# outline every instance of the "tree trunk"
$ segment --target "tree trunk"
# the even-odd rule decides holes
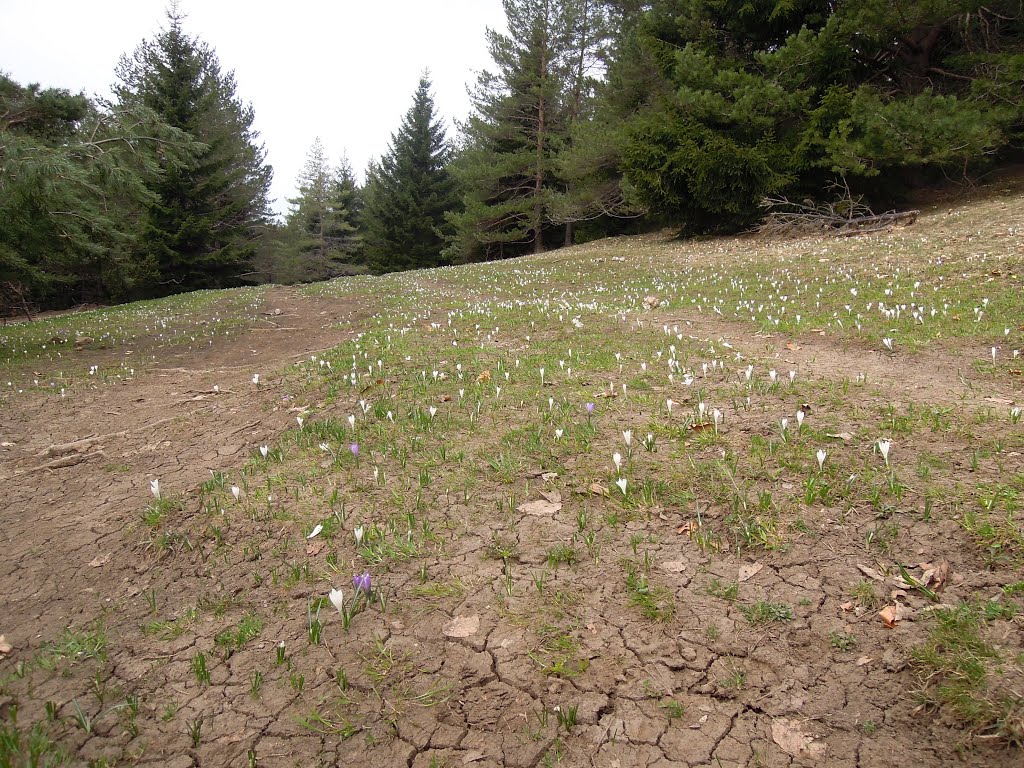
[[[545,91],[547,76],[547,38],[540,47],[540,90],[538,102],[538,115],[536,149],[537,155],[536,160],[533,215],[534,243],[533,250],[535,254],[544,252],[542,229],[542,219],[543,215],[542,200],[544,177],[544,153],[546,124],[545,119],[545,110],[546,106]],[[545,29],[545,38],[548,33]]]

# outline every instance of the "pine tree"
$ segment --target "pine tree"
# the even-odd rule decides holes
[[[363,234],[359,228],[362,214],[362,195],[350,162],[344,155],[334,171],[328,201],[327,237],[334,247],[330,252],[332,264],[332,275],[349,274],[364,271]]]
[[[223,73],[213,48],[185,34],[180,13],[173,4],[168,12],[168,26],[154,40],[142,42],[131,57],[123,57],[117,69],[116,95],[122,104],[147,106],[171,126],[184,132],[205,147],[187,162],[163,161],[161,178],[151,188],[158,201],[147,212],[145,246],[156,257],[161,280],[152,293],[157,294],[238,284],[269,215],[267,196],[272,174],[253,127],[253,108],[238,100],[233,72]]]
[[[432,267],[442,264],[444,214],[455,205],[454,182],[447,170],[449,152],[443,126],[436,117],[429,78],[424,74],[420,80],[410,108],[403,119],[399,130],[392,135],[388,150],[378,163],[371,164],[367,171],[365,205],[362,218],[365,224],[365,248],[367,261],[375,271],[381,272]]]
[[[472,96],[474,111],[464,126],[465,146],[454,167],[464,190],[463,211],[448,214],[455,231],[447,252],[453,259],[501,258],[522,253],[528,246],[534,253],[544,250],[545,201],[554,153],[551,137],[562,85],[554,72],[557,58],[556,0],[503,0],[509,35],[487,29],[488,47],[498,72],[481,71]]]

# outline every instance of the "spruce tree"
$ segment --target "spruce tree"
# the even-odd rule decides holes
[[[297,252],[295,260],[304,279],[313,280],[333,277],[347,270],[341,265],[354,264],[361,242],[356,227],[356,201],[357,191],[354,176],[347,160],[343,160],[336,170],[332,170],[321,141],[318,137],[307,154],[306,162],[298,178],[298,197],[288,200],[293,205],[286,224],[294,239],[289,246]]]
[[[392,135],[388,150],[378,163],[371,164],[367,171],[365,206],[362,216],[365,226],[365,248],[367,261],[375,271],[382,272],[432,267],[442,264],[444,214],[455,204],[454,182],[447,170],[449,152],[443,126],[436,117],[428,76],[424,74],[420,79],[413,101],[397,132]]]
[[[238,284],[269,216],[267,196],[273,171],[265,163],[265,153],[252,126],[254,114],[251,106],[238,100],[233,72],[222,72],[215,50],[184,32],[181,12],[173,4],[168,12],[168,27],[152,40],[143,42],[130,57],[123,57],[117,69],[116,96],[123,105],[140,104],[152,110],[167,123],[204,145],[189,161],[163,160],[161,176],[151,189],[157,200],[148,210],[145,225],[145,248],[158,260],[159,282],[151,292],[156,295],[201,288],[223,287]]]
[[[550,243],[572,243],[574,223],[585,217],[574,179],[562,173],[560,156],[572,147],[574,128],[590,119],[594,89],[602,73],[611,36],[611,10],[601,0],[503,0],[509,34],[488,29],[487,37],[496,72],[481,72],[473,96],[474,111],[465,125],[465,147],[453,166],[465,190],[463,211],[449,215],[455,231],[448,250],[453,259],[498,258],[543,250]]]

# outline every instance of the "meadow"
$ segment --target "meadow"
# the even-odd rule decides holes
[[[614,238],[524,259],[307,285],[202,293],[0,327],[0,474],[6,502],[1,516],[0,765],[114,765],[705,766],[1021,765],[1024,730],[1024,190],[1006,181],[974,200],[933,204],[912,226],[856,237],[673,239],[667,235]]]

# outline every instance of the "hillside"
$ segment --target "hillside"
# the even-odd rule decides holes
[[[57,765],[362,765],[881,766],[1010,765],[1024,761],[1023,532],[1018,518],[1024,496],[1024,193],[1008,182],[981,199],[926,209],[915,225],[864,237],[769,240],[747,237],[688,242],[650,236],[617,238],[522,259],[309,285],[206,292],[0,328],[0,482],[3,486],[0,645],[0,765],[30,750]]]

